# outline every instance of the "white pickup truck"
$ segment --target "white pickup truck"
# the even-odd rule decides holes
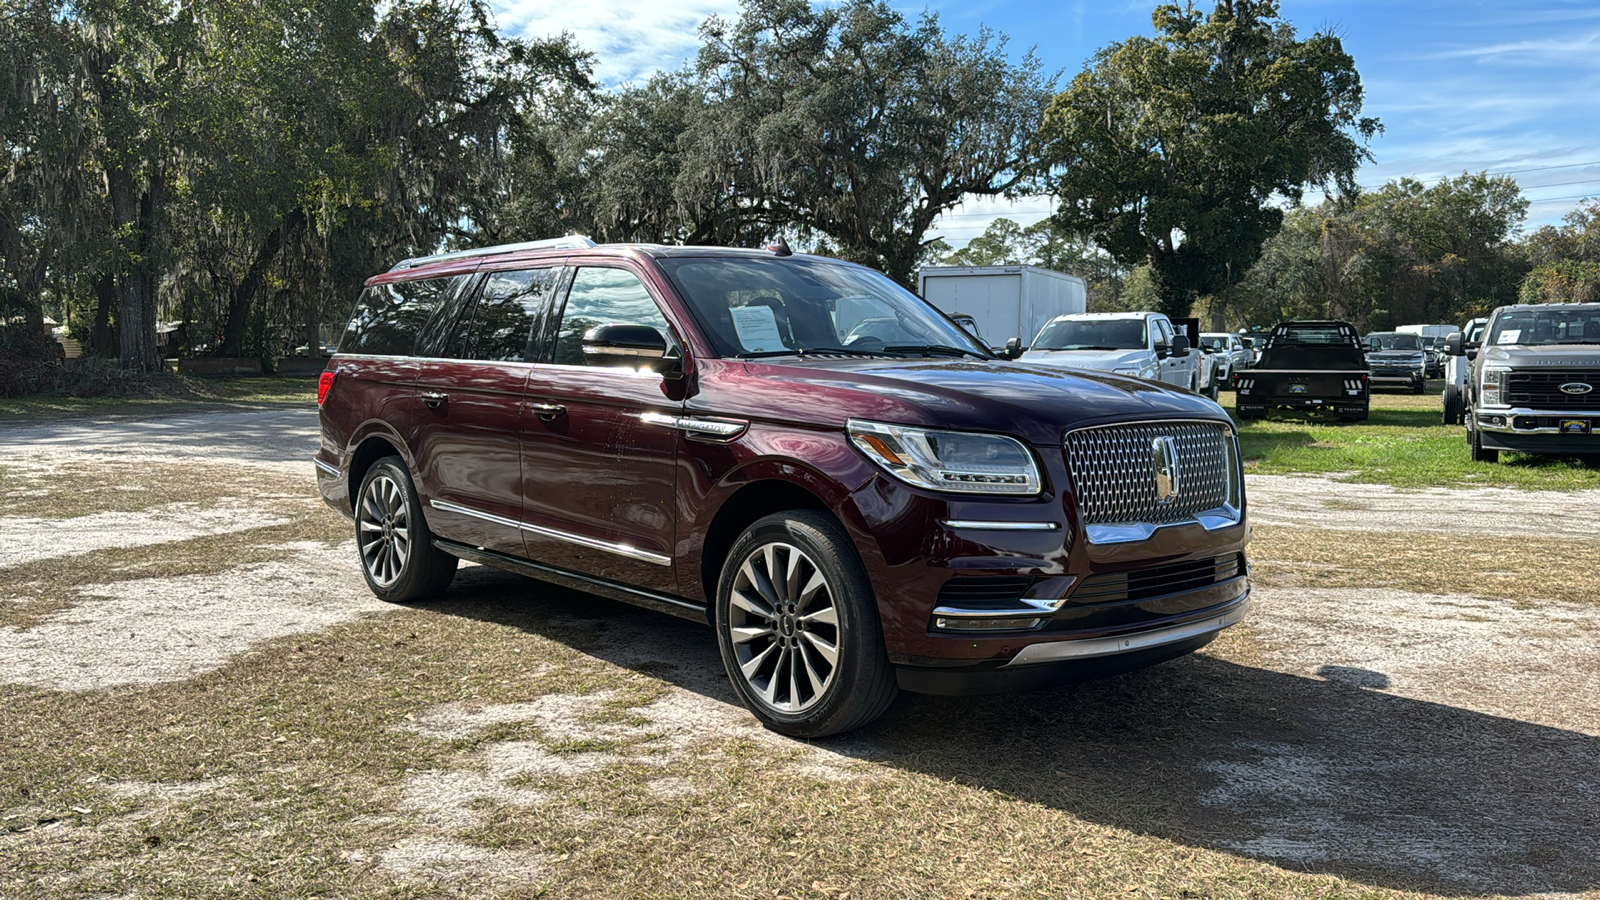
[[[1095,370],[1139,377],[1162,382],[1197,392],[1214,388],[1202,374],[1203,354],[1191,349],[1189,338],[1164,314],[1152,312],[1121,312],[1117,313],[1084,313],[1059,316],[1047,322],[1021,357],[1023,361],[1058,367]]]

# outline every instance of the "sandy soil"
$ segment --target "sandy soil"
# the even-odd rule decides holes
[[[180,503],[138,512],[101,513],[64,519],[0,516],[0,569],[42,559],[75,555],[102,549],[137,547],[282,524],[288,520],[257,508],[241,505],[207,508]]]
[[[1401,490],[1384,485],[1351,483],[1311,476],[1248,475],[1245,481],[1250,519],[1256,525],[1301,526],[1344,530],[1478,533],[1490,528],[1496,534],[1519,534],[1552,536],[1600,536],[1600,491],[1568,492],[1539,492],[1494,488]]]
[[[118,582],[82,589],[83,602],[30,629],[0,628],[0,682],[60,690],[87,691],[122,685],[181,680],[219,668],[234,656],[264,641],[291,634],[312,632],[362,616],[382,614],[395,609],[371,596],[353,563],[355,552],[353,544],[330,549],[316,542],[287,547],[297,553],[295,559],[237,568],[221,575],[199,575]]]

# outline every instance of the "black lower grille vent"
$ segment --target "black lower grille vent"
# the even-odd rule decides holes
[[[1033,578],[1016,576],[984,577],[980,576],[964,577],[957,576],[945,582],[937,597],[937,605],[970,609],[1014,609],[1033,583]]]
[[[1088,577],[1072,595],[1068,604],[1092,604],[1121,601],[1135,601],[1204,588],[1236,577],[1241,574],[1241,559],[1236,554],[1209,559],[1170,564],[1126,573],[1102,574]]]

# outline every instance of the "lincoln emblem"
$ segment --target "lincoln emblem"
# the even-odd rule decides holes
[[[1152,441],[1152,459],[1155,473],[1156,495],[1157,503],[1168,504],[1177,499],[1180,489],[1179,462],[1175,440],[1169,436],[1157,436]]]

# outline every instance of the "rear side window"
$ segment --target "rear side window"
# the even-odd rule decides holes
[[[412,355],[420,332],[449,294],[455,282],[454,278],[436,278],[424,280],[373,285],[364,290],[337,352],[370,355]]]
[[[582,338],[587,331],[600,325],[617,324],[649,325],[656,328],[671,344],[673,340],[667,323],[650,295],[636,276],[623,269],[601,268],[581,268],[576,271],[563,314],[556,342],[553,363],[568,365],[586,365],[586,360],[582,351]]]
[[[492,361],[522,361],[536,359],[540,350],[538,343],[562,271],[559,267],[527,270],[500,271],[487,274],[468,326],[452,344],[451,355],[461,359]]]

